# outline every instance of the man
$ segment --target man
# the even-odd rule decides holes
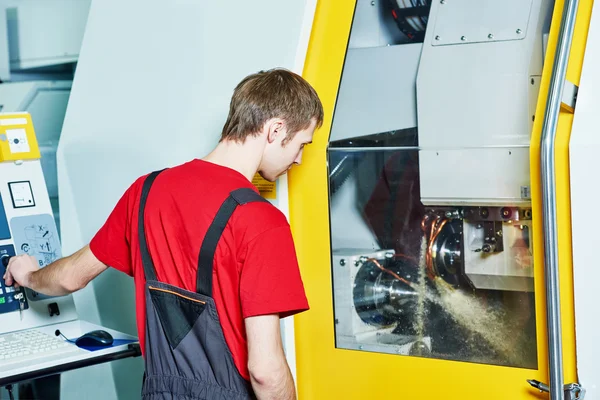
[[[146,373],[142,394],[144,398],[247,399],[294,399],[295,390],[280,338],[279,319],[308,309],[289,226],[283,214],[259,196],[251,181],[256,172],[271,182],[295,165],[301,163],[303,148],[312,141],[314,130],[322,124],[324,110],[314,89],[298,75],[281,68],[247,76],[235,89],[220,142],[209,156],[139,178],[124,194],[104,225],[87,246],[70,256],[39,269],[33,257],[23,255],[11,258],[5,277],[8,285],[15,283],[49,295],[64,295],[81,289],[109,266],[133,276],[135,281],[138,331],[146,365]]]

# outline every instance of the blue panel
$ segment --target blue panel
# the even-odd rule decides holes
[[[0,195],[0,240],[9,239],[11,238],[11,236],[8,224],[4,207],[2,200],[2,198]]]

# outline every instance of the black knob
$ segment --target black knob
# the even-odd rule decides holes
[[[10,258],[12,257],[10,256],[3,256],[2,259],[2,265],[6,268],[8,266]]]

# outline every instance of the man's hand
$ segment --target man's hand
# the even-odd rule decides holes
[[[6,271],[3,277],[5,281],[6,286],[11,286],[15,285],[16,287],[20,286],[29,287],[29,279],[32,273],[40,269],[36,258],[25,254],[11,257],[7,266]]]
[[[21,286],[27,287],[37,292],[52,296],[60,296],[72,293],[83,288],[93,279],[108,267],[98,260],[87,245],[74,254],[57,260],[40,269],[34,257],[23,255],[11,257],[4,278],[7,285],[15,284]]]

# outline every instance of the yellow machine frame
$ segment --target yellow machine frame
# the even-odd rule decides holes
[[[303,278],[311,310],[295,318],[296,333],[297,381],[300,399],[393,399],[402,398],[433,399],[471,398],[476,399],[530,399],[547,397],[528,385],[527,378],[548,383],[548,363],[543,248],[542,213],[540,175],[540,141],[546,103],[560,26],[564,1],[556,0],[552,21],[531,143],[531,180],[534,223],[535,263],[535,281],[538,359],[538,370],[534,370],[336,349],[334,332],[326,151],[356,1],[343,0],[337,1],[318,1],[303,77],[313,84],[320,96],[325,110],[324,126],[315,134],[314,143],[305,150],[303,166],[290,173],[290,218]],[[576,368],[570,209],[568,146],[573,115],[561,110],[558,123],[556,149],[557,195],[564,374],[565,382],[577,382]],[[566,78],[578,86],[580,78],[593,1],[582,0],[579,5]]]

